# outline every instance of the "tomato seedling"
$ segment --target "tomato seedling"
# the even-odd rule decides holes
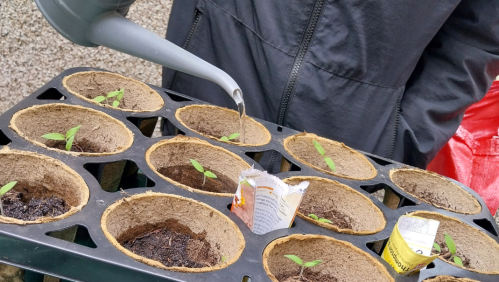
[[[81,127],[81,125],[79,125],[67,131],[65,135],[58,133],[50,133],[40,136],[43,138],[51,140],[63,141],[67,142],[65,147],[67,151],[70,151],[73,144],[76,133],[78,132]],[[83,152],[83,151],[80,147],[79,149]],[[75,145],[76,147],[76,142]]]
[[[327,157],[323,148],[317,141],[313,140],[313,143],[316,149],[322,156],[324,160],[329,167],[332,171],[336,171],[335,165],[331,158]]]
[[[238,132],[234,133],[228,136],[229,137],[225,136],[223,136],[219,139],[222,141],[228,141],[233,140],[239,137],[240,135],[240,133],[236,133]]]
[[[316,260],[309,262],[303,263],[302,259],[295,255],[285,255],[283,256],[289,259],[290,259],[301,267],[299,276],[299,280],[301,280],[303,273],[305,267],[313,267],[323,262],[321,261],[323,260]]]
[[[191,162],[195,169],[204,174],[203,182],[202,186],[204,187],[206,181],[206,177],[213,178],[217,178],[217,176],[215,174],[210,171],[205,170],[201,164],[195,160],[194,159],[190,159]]]
[[[124,93],[124,88],[122,88],[119,90],[110,92],[105,95],[107,96],[98,96],[94,98],[94,101],[101,103],[105,101],[108,106],[109,104],[108,98],[116,97],[112,104],[113,107],[118,107],[123,97]]]
[[[12,189],[17,183],[17,181],[14,181],[10,182],[0,188],[0,213],[3,217],[4,216],[4,212],[3,208],[2,201],[1,197],[6,193]]]

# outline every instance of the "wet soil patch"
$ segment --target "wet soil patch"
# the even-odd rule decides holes
[[[451,202],[445,196],[439,195],[427,190],[430,189],[434,189],[437,187],[431,186],[432,187],[426,186],[426,182],[421,182],[417,184],[413,183],[412,181],[408,181],[404,179],[401,179],[396,183],[400,186],[404,188],[407,192],[417,196],[426,201],[434,204],[443,207],[451,209],[452,207],[449,203]]]
[[[337,282],[338,280],[334,277],[327,275],[322,274],[319,272],[315,272],[310,269],[311,268],[306,268],[304,271],[301,279],[299,279],[299,277],[300,269],[295,272],[287,273],[283,273],[276,276],[277,280],[281,282]]]
[[[194,129],[202,134],[212,136],[218,139],[219,139],[224,136],[221,132],[221,131],[211,128],[207,128],[201,125],[200,123],[204,122],[204,120],[200,120],[198,123],[198,124]],[[240,137],[233,139],[229,140],[232,142],[241,142],[239,138]],[[240,133],[241,130],[237,131]],[[237,132],[235,132],[231,133],[232,134]]]
[[[239,185],[228,177],[219,172],[206,167],[204,169],[214,173],[218,178],[210,178],[206,177],[206,181],[204,186],[202,185],[204,176],[201,172],[197,171],[192,165],[179,165],[175,166],[163,167],[157,170],[159,173],[175,181],[190,187],[201,190],[209,192],[222,193],[235,193]]]
[[[337,226],[341,229],[353,229],[353,219],[349,217],[349,216],[334,208],[328,208],[316,206],[313,206],[309,209],[301,209],[300,207],[300,212],[306,216],[310,214],[315,214],[320,218],[324,218],[330,220],[333,224]]]
[[[23,185],[16,185],[23,188],[14,188],[18,191],[10,191],[2,196],[2,203],[5,215],[4,216],[26,221],[33,221],[42,217],[55,217],[64,214],[70,210],[71,206],[66,203],[64,199],[55,196],[45,197],[38,197],[38,195],[32,195],[26,192],[17,192],[20,191],[26,191],[45,190],[44,188],[32,187],[27,188]]]
[[[149,224],[133,228],[127,231],[118,238],[118,242],[126,249],[138,255],[154,260],[158,261],[168,267],[185,267],[194,268],[211,267],[221,262],[221,257],[213,250],[211,244],[205,239],[206,231],[198,234],[192,232],[189,227],[181,224],[175,219],[169,219],[162,223],[154,225]]]
[[[102,147],[92,142],[87,139],[83,139],[77,143],[73,142],[72,146],[70,151],[75,152],[96,153],[101,153],[106,152],[100,148]],[[49,140],[49,142],[47,142],[47,146],[53,148],[62,150],[66,150],[66,142],[64,141],[59,141]]]
[[[440,258],[450,262],[454,263],[452,256],[446,244],[444,243],[440,243],[436,242],[440,245],[441,249],[441,252],[438,252],[433,246],[432,251],[433,254],[438,254]],[[463,264],[464,267],[469,268],[470,266],[470,260],[463,254],[459,252],[459,249],[456,254],[462,260]]]

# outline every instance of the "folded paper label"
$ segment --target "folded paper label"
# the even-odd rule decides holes
[[[432,248],[437,232],[439,226],[439,222],[434,220],[419,217],[404,215],[398,220],[382,254],[382,258],[390,264],[398,273],[408,276],[417,272],[424,268],[435,259],[439,255],[431,255]]]
[[[310,182],[303,182],[297,185],[288,185],[278,178],[265,172],[251,168],[240,173],[239,180],[239,184],[232,203],[231,211],[241,218],[253,233],[264,234],[274,230],[290,227],[293,221],[304,194]]]

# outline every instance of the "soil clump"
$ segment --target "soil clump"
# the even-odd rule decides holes
[[[328,276],[330,275],[325,275],[319,272],[315,272],[310,269],[311,268],[306,268],[304,271],[301,279],[299,279],[300,269],[295,272],[287,273],[283,273],[276,276],[277,280],[281,282],[337,282],[338,280],[334,277]]]
[[[74,152],[97,153],[101,153],[106,152],[100,148],[101,147],[97,145],[90,141],[86,139],[82,139],[79,143],[73,142],[72,146],[70,151]],[[53,148],[62,150],[66,150],[66,142],[64,141],[59,141],[49,140],[51,141],[47,142],[47,146]]]
[[[189,227],[181,224],[175,219],[169,219],[162,223],[157,225],[149,224],[133,228],[125,232],[118,240],[121,245],[128,250],[138,255],[154,260],[158,261],[168,267],[185,267],[194,268],[211,267],[221,262],[221,258],[213,249],[209,242],[205,239],[206,235],[205,231],[198,234],[192,232]]]

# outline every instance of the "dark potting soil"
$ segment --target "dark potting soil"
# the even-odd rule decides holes
[[[330,220],[333,224],[337,226],[341,229],[352,229],[352,224],[353,220],[351,218],[340,211],[334,208],[330,209],[326,209],[325,207],[319,206],[312,206],[311,210],[300,210],[300,212],[307,216],[310,214],[315,214],[320,218],[324,218]]]
[[[5,216],[26,221],[32,221],[42,217],[55,217],[70,211],[70,206],[66,203],[64,199],[55,196],[47,197],[40,197],[30,196],[28,193],[12,191],[12,190],[2,196],[2,203],[5,215]],[[29,190],[36,191],[37,188],[30,187]],[[23,188],[19,188],[26,191],[29,189]],[[39,190],[43,190],[43,188],[39,188]]]
[[[75,142],[73,143],[70,151],[75,152],[96,153],[100,153],[104,152],[101,148],[101,147],[86,139],[83,139],[77,143]],[[66,150],[66,142],[64,141],[56,141],[50,140],[47,144],[48,147],[54,148],[62,150]]]
[[[126,249],[138,255],[154,260],[158,261],[168,267],[176,266],[181,267],[198,268],[214,266],[221,261],[221,257],[214,252],[209,242],[205,238],[207,233],[203,232],[198,234],[192,232],[189,227],[181,224],[176,219],[169,219],[160,225],[145,225],[137,227],[127,231],[124,235],[118,238],[118,242]]]
[[[433,254],[438,254],[440,258],[441,258],[454,263],[452,256],[452,255],[448,249],[447,245],[444,243],[440,243],[436,242],[440,245],[441,248],[441,252],[438,252],[433,246],[432,251]],[[461,258],[464,267],[469,268],[470,266],[470,261],[465,255],[461,253],[457,249],[456,255],[460,258]]]
[[[196,170],[193,166],[189,165],[181,165],[177,166],[163,167],[157,171],[161,174],[178,182],[190,187],[201,190],[209,192],[222,193],[235,193],[239,185],[228,177],[217,171],[213,170],[209,168],[205,168],[205,169],[214,173],[218,178],[212,178],[206,177],[206,181],[204,186],[202,185],[204,176],[204,174]]]
[[[319,272],[315,272],[313,271],[309,268],[305,268],[301,279],[299,279],[299,276],[300,270],[293,272],[289,273],[284,273],[276,276],[277,280],[281,282],[337,282],[338,280],[334,277],[327,275],[322,274]]]

